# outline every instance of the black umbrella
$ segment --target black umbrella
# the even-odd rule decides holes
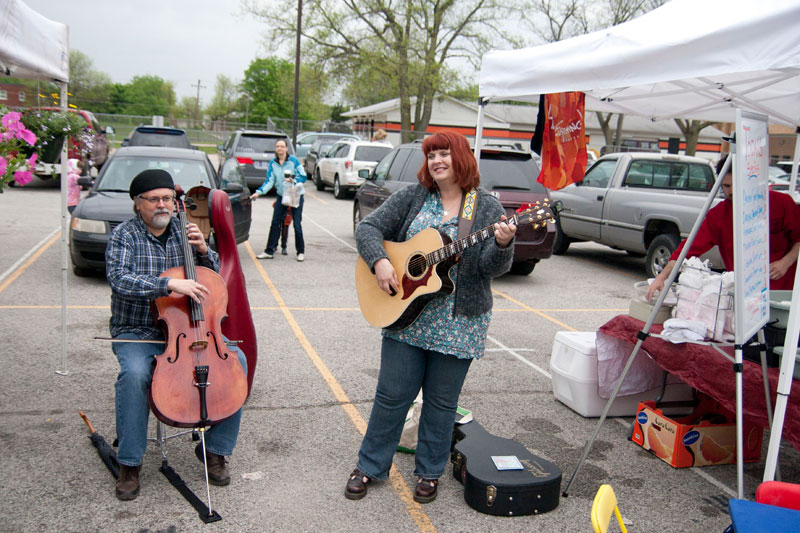
[[[96,449],[101,459],[112,474],[116,480],[119,476],[119,465],[116,453],[112,447],[108,444],[104,438],[96,432],[86,415],[80,410],[79,414],[88,427],[91,433],[89,437],[93,445]]]

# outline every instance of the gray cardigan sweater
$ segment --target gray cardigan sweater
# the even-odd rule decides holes
[[[488,238],[464,251],[460,260],[455,266],[458,270],[458,282],[455,289],[455,300],[454,313],[472,316],[480,315],[491,310],[493,302],[490,285],[491,279],[500,276],[510,269],[513,258],[513,241],[504,249],[498,248],[495,238]],[[388,256],[382,241],[404,242],[409,227],[421,209],[429,192],[426,188],[418,184],[405,187],[391,195],[382,205],[358,224],[355,235],[358,252],[373,271],[375,261]],[[471,231],[475,232],[498,221],[505,211],[498,200],[483,188],[479,188],[476,214]],[[398,278],[403,274],[398,271]]]

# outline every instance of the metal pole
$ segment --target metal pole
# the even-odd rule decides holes
[[[483,124],[484,109],[486,104],[486,102],[483,98],[479,98],[478,105],[479,105],[478,112],[476,128],[474,147],[474,154],[476,159],[478,163],[480,162],[481,152],[481,147]]]
[[[61,368],[55,372],[60,375],[68,375],[67,366],[67,289],[68,284],[67,271],[67,246],[68,226],[67,217],[68,213],[67,204],[67,191],[68,187],[67,178],[69,137],[65,137],[61,152],[61,171],[60,178],[61,200],[61,269],[62,273],[61,310]],[[61,113],[67,114],[67,82],[60,82],[60,103]]]
[[[296,142],[298,130],[298,111],[299,91],[300,69],[301,33],[302,13],[302,0],[298,0],[297,17],[296,53],[295,62],[294,96],[293,113],[292,145],[296,147]]]
[[[658,312],[668,292],[679,272],[683,262],[699,229],[721,186],[722,180],[730,170],[733,157],[733,153],[727,159],[716,179],[715,183],[707,198],[700,214],[696,220],[676,263],[665,284],[643,329],[639,334],[639,338],[603,410],[596,426],[590,438],[587,442],[581,457],[573,473],[562,494],[564,498],[568,496],[568,491],[590,451],[611,406],[644,340],[644,336],[648,334]]]

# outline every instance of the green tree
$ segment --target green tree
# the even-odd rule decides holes
[[[172,82],[166,81],[155,75],[142,75],[133,77],[130,83],[126,85],[124,93],[125,99],[124,113],[132,115],[154,115],[171,116],[176,98]]]
[[[110,76],[103,72],[94,69],[92,60],[87,55],[76,49],[70,50],[69,81],[68,89],[71,96],[69,102],[79,108],[104,113],[114,112],[110,105],[110,97],[113,85]]]
[[[412,98],[416,97],[413,119],[414,131],[425,131],[429,123],[434,96],[442,89],[442,69],[447,60],[459,57],[476,59],[497,40],[507,40],[507,27],[501,27],[501,21],[510,17],[510,0],[345,0],[334,2],[326,0],[305,0],[302,34],[305,40],[304,53],[308,63],[323,65],[326,71],[342,79],[359,72],[374,71],[391,83],[396,83],[395,95],[400,99],[401,123],[404,141],[409,140],[412,126]],[[259,0],[242,0],[245,8],[269,24],[271,41],[290,43],[296,38],[296,12],[271,1],[264,3]]]
[[[228,119],[239,110],[239,90],[236,84],[225,75],[218,74],[216,80],[214,94],[210,103],[204,112],[213,120],[224,120]]]
[[[293,89],[294,67],[289,61],[275,57],[254,59],[245,72],[241,90],[251,97],[249,108],[249,122],[266,124],[269,118],[284,118],[293,116]]]

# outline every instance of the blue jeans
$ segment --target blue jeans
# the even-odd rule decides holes
[[[120,363],[120,372],[115,383],[116,421],[116,430],[119,443],[118,450],[118,463],[128,466],[137,466],[141,464],[146,448],[149,413],[148,392],[155,365],[154,356],[163,353],[165,344],[113,342],[112,349]],[[226,456],[231,454],[236,444],[242,412],[241,408],[237,413],[207,431],[205,437],[207,450],[218,455]],[[230,348],[235,351],[243,368],[247,373],[247,361],[240,348]],[[135,334],[122,334],[116,339],[139,339]]]
[[[267,244],[265,251],[269,254],[274,254],[279,242],[285,217],[288,209],[290,208],[282,204],[282,198],[279,194],[274,209]],[[301,224],[302,220],[302,213],[304,202],[304,195],[300,195],[300,202],[298,207],[292,209],[293,224],[294,230],[296,250],[297,254],[304,253],[304,241]]]
[[[375,398],[366,433],[359,452],[358,469],[371,478],[382,480],[387,478],[394,454],[400,439],[408,410],[421,387],[423,394],[423,399],[415,458],[415,475],[427,479],[439,479],[448,463],[458,398],[472,359],[460,359],[454,356],[420,348],[384,337],[382,342],[381,365]]]

